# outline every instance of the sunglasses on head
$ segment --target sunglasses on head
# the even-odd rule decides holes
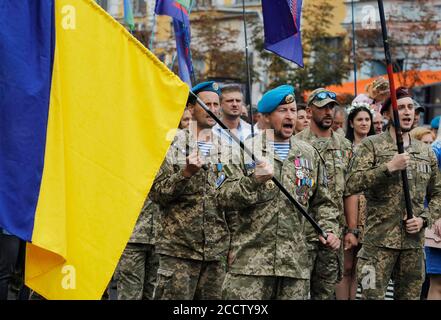
[[[319,100],[319,101],[323,100],[327,98],[336,99],[336,94],[333,92],[325,91],[323,91],[315,95],[314,100]]]

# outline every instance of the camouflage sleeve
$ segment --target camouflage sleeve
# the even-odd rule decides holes
[[[149,196],[151,200],[162,205],[162,206],[166,206],[172,201],[178,198],[183,192],[190,179],[183,176],[182,172],[183,170],[180,166],[172,164],[173,155],[170,153],[174,152],[173,148],[170,148],[166,158],[163,162],[159,171],[152,186],[150,191]]]
[[[258,196],[257,189],[260,184],[255,178],[254,174],[246,175],[245,174],[240,165],[230,164],[224,167],[225,169],[226,179],[219,188],[217,195],[219,205],[225,210],[230,211],[240,210],[256,204],[258,201]]]
[[[392,174],[389,173],[385,162],[378,165],[375,160],[375,148],[371,140],[365,140],[357,149],[351,160],[349,167],[349,172],[346,181],[345,197],[360,193],[368,189],[374,188],[379,185],[387,183],[387,181],[399,174],[399,171]]]
[[[226,211],[225,214],[225,216],[228,228],[230,232],[230,234],[232,234],[238,229],[239,223],[238,217],[239,213],[238,211]]]
[[[427,210],[420,216],[427,219],[429,226],[438,219],[441,218],[441,173],[438,167],[438,162],[434,152],[430,152],[431,170],[431,175],[427,191],[428,210]]]
[[[309,212],[323,230],[328,233],[332,233],[339,237],[340,237],[341,233],[339,219],[340,214],[338,204],[333,199],[327,184],[327,175],[325,165],[321,160],[321,159],[317,152],[317,158],[318,160],[316,165],[318,169],[317,178],[317,184],[316,189],[309,203]]]

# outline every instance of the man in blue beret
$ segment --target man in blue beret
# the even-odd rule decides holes
[[[159,264],[154,299],[190,300],[195,299],[221,299],[221,287],[225,274],[225,264],[229,241],[229,234],[223,211],[219,210],[215,198],[216,189],[224,177],[216,145],[212,138],[212,128],[215,122],[197,102],[194,97],[189,97],[188,107],[193,119],[188,129],[179,131],[156,177],[149,195],[152,200],[160,205],[162,230],[157,234],[156,251],[159,255]],[[193,90],[215,115],[219,111],[219,89],[217,83],[211,81],[196,85]]]
[[[225,211],[238,211],[238,224],[231,236],[230,251],[228,257],[229,268],[222,287],[223,299],[307,299],[309,289],[309,261],[304,226],[305,220],[295,207],[279,190],[271,179],[275,176],[302,206],[309,210],[315,211],[315,217],[320,225],[328,234],[328,240],[321,238],[322,243],[333,249],[338,249],[341,241],[334,235],[338,230],[338,212],[326,187],[326,180],[324,166],[317,151],[309,145],[293,137],[297,113],[293,86],[283,85],[267,92],[258,103],[258,110],[262,115],[267,126],[271,129],[245,141],[247,147],[252,148],[261,162],[257,163],[245,156],[238,155],[238,158],[225,165],[226,180],[220,186],[218,192],[218,203]]]

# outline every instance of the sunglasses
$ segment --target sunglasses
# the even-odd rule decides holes
[[[330,98],[334,100],[336,99],[336,94],[333,92],[325,91],[323,91],[315,95],[314,100],[322,101],[323,100],[327,98]]]

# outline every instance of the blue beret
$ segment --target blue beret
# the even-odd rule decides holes
[[[282,85],[278,87],[266,92],[258,103],[257,110],[261,113],[270,113],[276,109],[279,105],[291,103],[295,101],[294,94],[294,88],[289,85]]]
[[[221,94],[221,92],[218,84],[214,81],[206,81],[208,82],[203,82],[198,84],[192,88],[192,92],[196,94],[206,91],[213,92],[219,95]]]
[[[441,116],[436,116],[438,117],[433,118],[430,125],[432,127],[430,128],[436,129],[440,128],[439,127],[440,118]]]

